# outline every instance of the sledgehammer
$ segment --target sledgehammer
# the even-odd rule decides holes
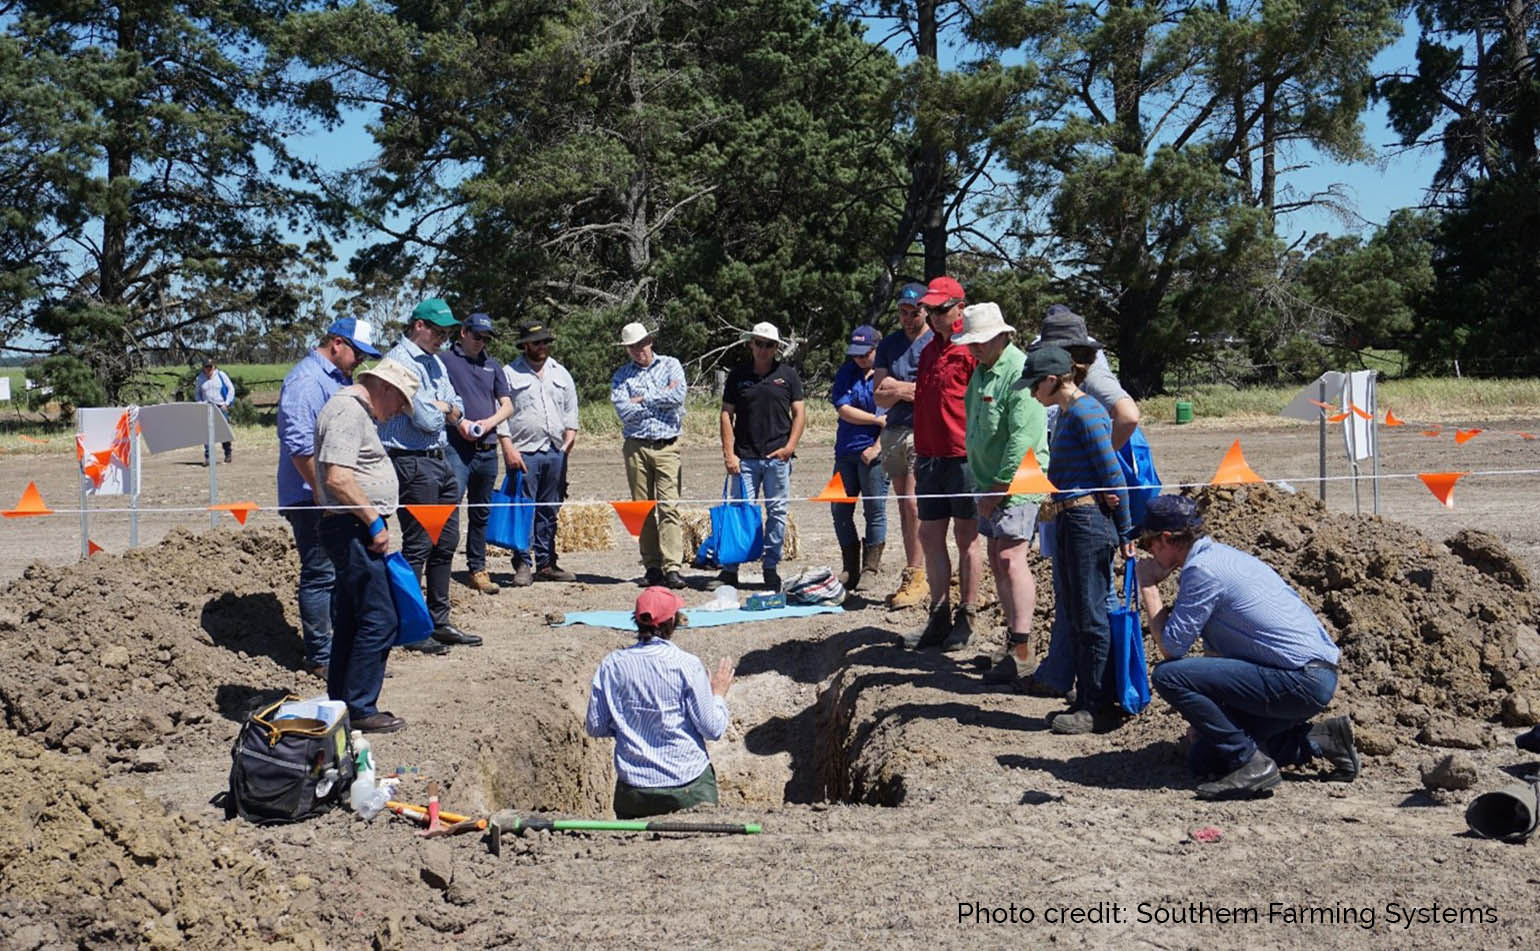
[[[493,814],[487,822],[486,841],[491,854],[500,855],[502,835],[504,831],[521,834],[526,831],[614,831],[737,834],[749,835],[762,833],[762,827],[757,824],[731,824],[644,820],[564,820],[520,815],[510,810],[503,810]]]

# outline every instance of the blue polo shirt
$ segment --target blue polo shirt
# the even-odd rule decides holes
[[[501,363],[483,350],[477,359],[472,359],[461,350],[460,342],[456,342],[449,350],[439,355],[448,373],[453,388],[463,401],[465,417],[471,420],[489,419],[496,411],[498,399],[512,397]],[[487,433],[482,442],[496,442],[496,433]],[[457,440],[458,432],[451,432],[451,436]]]
[[[901,328],[883,338],[876,351],[874,369],[886,371],[893,378],[902,382],[913,382],[917,379],[920,355],[934,335],[928,325],[912,343]],[[887,427],[903,426],[913,428],[913,402],[899,401],[886,410]]]
[[[848,405],[860,410],[875,414],[874,384],[865,371],[848,359],[836,373],[831,390],[831,403],[837,408]],[[876,442],[881,430],[880,426],[855,424],[839,418],[837,425],[835,456],[859,454]]]
[[[287,373],[283,382],[277,407],[277,425],[280,447],[277,468],[277,495],[280,506],[305,505],[314,504],[312,488],[303,478],[292,462],[293,455],[314,457],[316,420],[321,410],[333,394],[352,381],[328,360],[313,351]]]

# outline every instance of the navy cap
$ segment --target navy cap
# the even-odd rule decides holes
[[[1032,390],[1049,375],[1064,377],[1072,374],[1074,365],[1071,355],[1061,347],[1051,345],[1034,347],[1028,350],[1020,378],[1013,388]]]
[[[488,314],[478,312],[470,315],[465,321],[463,326],[470,331],[487,335],[495,335],[492,320]]]
[[[1151,535],[1164,532],[1179,533],[1203,527],[1203,520],[1197,510],[1196,502],[1187,496],[1174,495],[1159,495],[1147,502],[1144,520],[1138,529],[1140,535]]]
[[[916,282],[905,284],[898,294],[898,305],[904,305],[919,306],[919,302],[929,290],[926,284]]]
[[[327,329],[328,336],[336,336],[344,339],[355,349],[366,356],[377,359],[382,353],[373,345],[374,328],[367,320],[351,317],[344,317],[334,321]]]
[[[855,328],[849,339],[846,352],[847,356],[862,356],[874,349],[880,343],[881,335],[875,327],[868,325],[862,325]]]

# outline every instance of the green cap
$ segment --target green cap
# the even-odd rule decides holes
[[[417,320],[422,320],[441,327],[457,327],[460,323],[454,316],[448,304],[442,298],[429,298],[416,305],[412,313],[412,319]]]

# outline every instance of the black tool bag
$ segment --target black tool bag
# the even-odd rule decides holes
[[[227,809],[247,820],[262,824],[298,821],[318,813],[345,798],[356,774],[355,757],[346,714],[329,727],[321,720],[298,718],[274,719],[281,704],[299,698],[290,696],[252,715],[243,726],[232,749],[232,765]]]

